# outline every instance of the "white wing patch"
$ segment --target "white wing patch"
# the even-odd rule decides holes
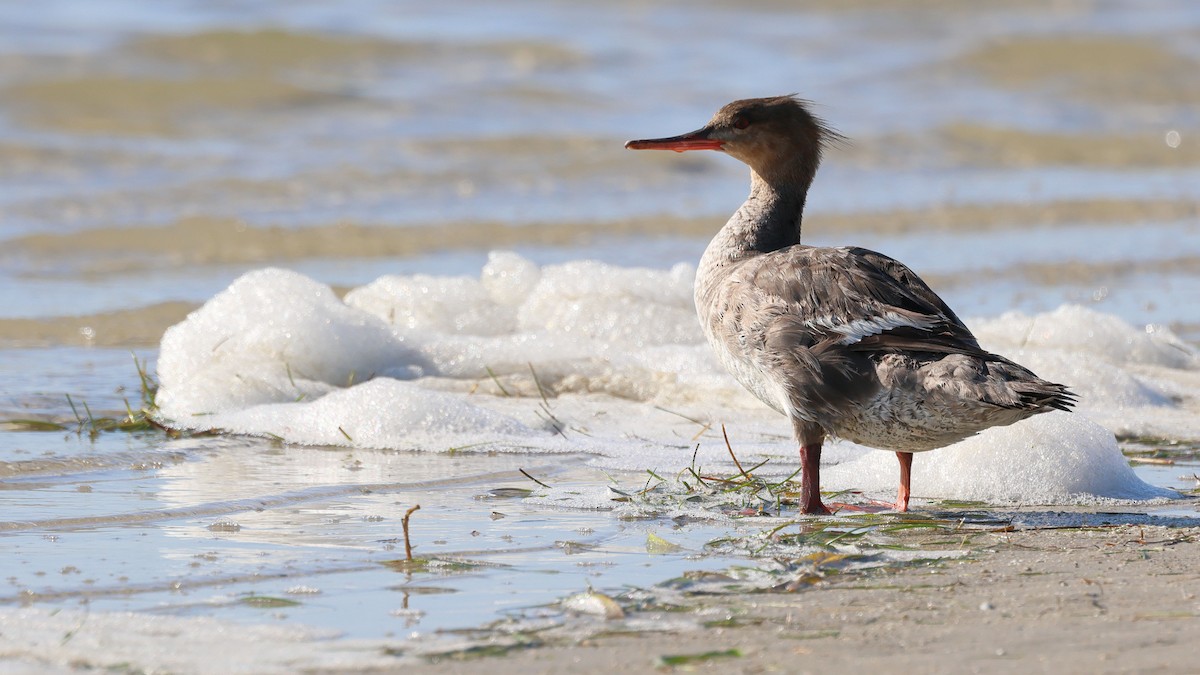
[[[901,327],[910,327],[924,330],[928,330],[936,324],[936,320],[930,319],[918,319],[893,312],[887,312],[881,315],[846,321],[834,316],[826,316],[805,322],[809,326],[815,328],[821,328],[835,332],[844,336],[838,343],[844,345],[854,344],[866,337],[878,334]]]

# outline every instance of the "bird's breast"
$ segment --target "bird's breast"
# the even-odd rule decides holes
[[[695,294],[698,317],[707,340],[721,364],[740,384],[768,406],[785,415],[794,415],[785,384],[772,376],[763,347],[764,341],[756,321],[750,316],[756,307],[738,296],[736,284],[704,284],[698,276]]]

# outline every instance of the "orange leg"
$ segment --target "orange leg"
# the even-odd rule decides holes
[[[902,512],[907,512],[910,496],[911,467],[913,459],[913,453],[909,452],[895,452],[900,465],[900,484],[898,490],[897,500],[894,506],[895,510]]]
[[[800,512],[807,514],[818,514],[827,515],[831,513],[821,501],[819,489],[819,468],[822,443],[818,442],[800,446],[801,476],[801,487]]]

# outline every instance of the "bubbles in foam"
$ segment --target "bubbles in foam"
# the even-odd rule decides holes
[[[1197,366],[1197,353],[1167,329],[1158,326],[1149,331],[1131,326],[1119,318],[1077,305],[1064,305],[1053,311],[1031,316],[1018,312],[1007,313],[995,319],[981,322],[973,329],[984,347],[1003,353],[1049,350],[1089,356],[1106,362],[1122,365],[1154,365],[1172,368],[1188,368]]]
[[[271,429],[284,438],[303,438],[305,443],[323,445],[344,445],[373,448],[449,449],[455,447],[463,437],[487,437],[498,443],[506,440],[510,443],[547,436],[545,431],[535,430],[508,416],[473,404],[465,397],[430,390],[411,383],[388,378],[378,378],[352,387],[336,390],[310,403],[296,402],[259,405],[221,416],[220,428],[236,433],[256,434]]]
[[[1078,411],[1119,435],[1154,435],[1184,439],[1200,437],[1200,429],[1195,422],[1200,391],[1200,358],[1195,351],[1166,328],[1155,326],[1139,329],[1117,317],[1079,306],[1066,305],[1050,312],[1031,316],[1015,312],[977,323],[975,331],[984,347],[1014,359],[1048,379],[1068,384],[1079,397]]]
[[[482,271],[481,282],[493,301],[500,305],[511,306],[520,306],[541,278],[541,270],[532,262],[512,252],[504,251],[494,251],[489,253],[488,260]]]
[[[703,339],[694,313],[689,266],[680,266],[670,272],[622,268],[591,261],[580,261],[545,268],[540,280],[519,308],[519,326],[524,331],[546,331],[573,335],[636,347],[665,344],[696,343]]]
[[[381,319],[343,304],[328,287],[297,273],[280,269],[264,269],[245,274],[182,322],[164,333],[157,369],[161,387],[157,402],[164,415],[179,420],[199,414],[229,412],[271,402],[319,397],[355,378],[386,371],[399,375],[418,371],[423,359],[403,344]]]
[[[1086,418],[1068,413],[1054,412],[1035,416],[1015,425],[993,428],[946,448],[913,456],[913,494],[920,497],[1016,503],[1049,504],[1079,501],[1082,495],[1111,499],[1140,500],[1170,497],[1174,493],[1145,484],[1135,475],[1119,448],[1111,432]],[[836,482],[885,493],[897,485],[896,461],[889,453],[869,452],[857,459],[831,468],[822,474]]]
[[[692,304],[693,267],[683,264],[669,271],[622,268],[585,260],[540,267],[512,252],[492,253],[479,277],[385,276],[338,299],[327,286],[287,270],[267,269],[246,274],[164,335],[159,365],[161,414],[179,426],[276,435],[296,443],[442,450],[479,444],[529,451],[584,451],[605,467],[678,471],[689,466],[696,442],[707,461],[728,461],[722,440],[711,432],[723,418],[738,441],[740,457],[772,460],[765,470],[790,475],[797,461],[787,422],[752,398],[723,371],[702,338]],[[1200,369],[1194,351],[1165,330],[1145,331],[1093,310],[1068,306],[1040,315],[1011,314],[975,323],[981,343],[1080,393],[1080,414],[1050,414],[988,431],[954,446],[917,457],[914,479],[915,494],[961,499],[1055,503],[1100,497],[1134,499],[1162,496],[1133,476],[1113,438],[1112,431],[1195,438]],[[861,488],[889,495],[896,481],[893,455],[835,443],[827,451],[826,489]],[[549,420],[541,398],[546,395],[554,420]]]
[[[495,303],[492,295],[481,281],[464,277],[436,277],[425,275],[406,277],[388,275],[348,293],[345,298],[346,304],[385,320],[402,333],[421,332],[454,333],[485,336],[511,333],[516,328],[516,316],[513,308]]]

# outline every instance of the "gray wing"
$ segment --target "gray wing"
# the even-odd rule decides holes
[[[937,294],[907,266],[885,255],[862,248],[825,248],[793,247],[757,258],[752,269],[747,269],[746,282],[764,291],[776,308],[796,320],[807,334],[809,344],[831,341],[858,351],[913,351],[931,353],[962,353],[980,356],[986,355],[971,332]]]
[[[905,265],[889,257],[863,248],[816,248],[796,246],[752,259],[737,275],[756,298],[741,309],[744,318],[755,318],[743,325],[757,325],[766,367],[778,374],[788,388],[795,409],[806,411],[804,418],[826,426],[874,395],[881,386],[876,366],[887,354],[899,354],[916,369],[956,353],[974,358],[945,361],[965,370],[955,376],[978,401],[1004,407],[1052,407],[1066,410],[1071,396],[1062,386],[1042,381],[1023,367],[982,349],[969,329],[934,291]]]

